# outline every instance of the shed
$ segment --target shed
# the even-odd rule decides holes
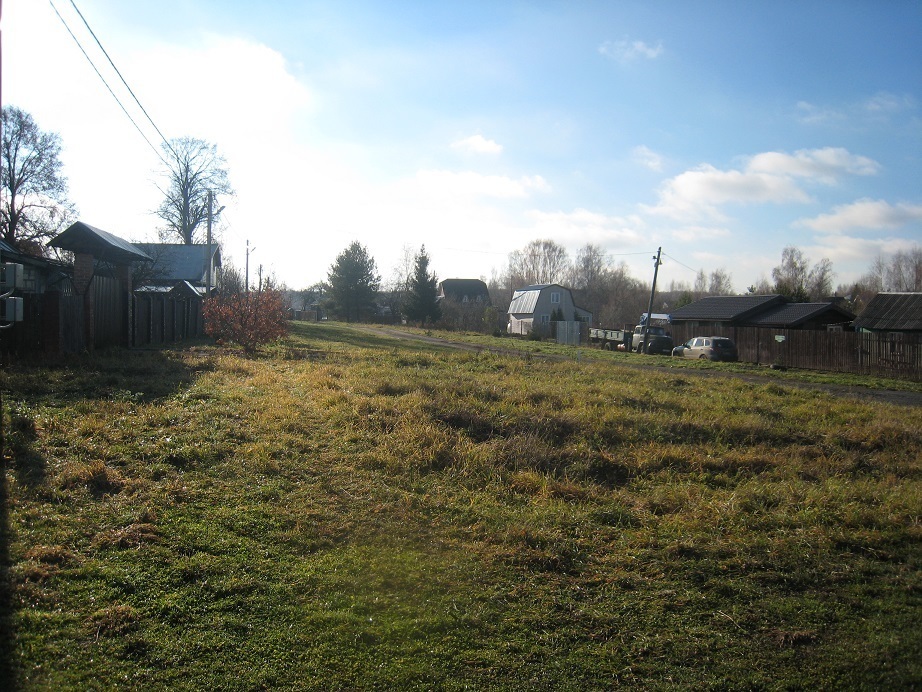
[[[879,293],[872,298],[854,323],[856,330],[875,332],[887,332],[922,333],[922,293],[916,292],[886,293]]]
[[[670,321],[675,324],[682,324],[704,331],[717,327],[730,326],[741,326],[746,324],[757,315],[787,303],[787,299],[779,294],[766,295],[718,296],[706,297],[677,309],[670,314]]]
[[[772,307],[765,311],[752,316],[747,322],[748,326],[769,327],[792,329],[827,329],[836,324],[840,330],[843,325],[850,325],[855,318],[853,313],[843,308],[834,302],[822,302],[820,303],[786,303]]]

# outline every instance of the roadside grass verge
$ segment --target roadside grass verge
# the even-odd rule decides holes
[[[374,337],[345,325],[297,323],[289,340],[254,359],[219,348],[100,355],[52,367],[18,366],[4,372],[6,450],[1,665],[23,689],[118,687],[152,689],[608,689],[619,684],[643,687],[905,689],[922,685],[922,461],[922,410],[837,398],[818,392],[733,379],[701,381],[678,370],[645,371],[585,359],[548,362]]]
[[[862,388],[922,392],[922,382],[847,373],[839,373],[807,370],[794,368],[774,369],[752,363],[738,362],[734,363],[716,362],[640,354],[617,351],[605,351],[599,348],[585,345],[578,346],[562,345],[552,341],[534,341],[520,337],[486,335],[474,332],[427,330],[403,325],[389,328],[419,335],[423,334],[452,341],[466,343],[486,349],[498,349],[526,355],[555,356],[578,359],[592,359],[628,365],[639,365],[667,369],[711,370],[719,372],[761,376],[769,379],[840,385]]]

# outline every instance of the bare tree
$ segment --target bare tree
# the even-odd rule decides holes
[[[527,285],[559,283],[565,279],[569,266],[569,258],[565,248],[551,240],[533,240],[523,249],[510,253],[509,258],[508,273],[520,286]]]
[[[184,137],[170,140],[162,145],[167,164],[162,173],[168,183],[163,187],[158,187],[165,198],[155,213],[164,221],[165,225],[160,231],[162,241],[174,238],[185,244],[192,244],[203,239],[204,226],[208,218],[208,196],[209,190],[215,195],[232,195],[233,190],[229,182],[225,159],[217,153],[217,146],[196,138]],[[212,216],[214,223],[220,218],[219,206],[213,205]]]
[[[916,246],[908,251],[898,251],[891,260],[886,273],[888,287],[891,291],[902,292],[917,292],[922,291],[922,247]]]
[[[794,246],[788,246],[783,249],[781,263],[772,269],[772,277],[774,281],[774,291],[799,302],[806,302],[809,297],[807,283],[809,272],[809,261],[800,249]]]
[[[603,280],[608,269],[609,259],[605,252],[597,245],[587,244],[579,250],[575,261],[571,267],[569,281],[571,289],[582,289],[591,293],[596,291]]]
[[[820,300],[832,294],[832,281],[834,274],[832,267],[832,262],[827,258],[823,258],[813,266],[809,273],[807,283],[808,293],[811,300]]]
[[[706,296],[708,284],[707,276],[703,268],[697,272],[693,289],[693,293],[696,299],[699,299]]]
[[[3,240],[29,254],[43,255],[45,243],[70,223],[77,213],[75,207],[67,198],[67,181],[61,171],[62,167],[60,160],[61,144],[57,134],[40,130],[31,115],[14,106],[7,106],[2,109],[2,141],[0,187],[0,219]]]
[[[402,307],[408,296],[415,265],[415,256],[413,248],[409,244],[404,244],[401,251],[401,255],[397,263],[393,268],[390,280],[384,285],[380,297],[391,310],[392,315],[401,315]]]
[[[887,271],[887,266],[882,257],[878,256],[872,264],[870,270],[859,279],[858,284],[870,290],[877,292],[883,291],[886,279]]]
[[[733,294],[732,277],[724,268],[719,268],[711,272],[708,289],[708,294],[711,295],[721,296]]]
[[[831,261],[824,258],[811,268],[810,261],[798,247],[788,246],[783,249],[781,264],[772,269],[772,276],[774,280],[773,292],[781,294],[797,302],[806,302],[812,299],[819,299],[830,294],[832,290],[832,278],[834,274]]]
[[[588,243],[578,251],[576,261],[571,265],[568,280],[578,304],[595,315],[599,313],[607,297],[606,285],[608,281],[611,270],[609,266],[610,260],[607,254],[599,247]]]

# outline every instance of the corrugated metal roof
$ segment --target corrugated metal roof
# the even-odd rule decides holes
[[[79,221],[70,226],[51,241],[48,246],[56,247],[70,252],[92,254],[96,260],[111,261],[150,261],[151,257],[137,246],[112,234]]]
[[[868,304],[862,313],[855,321],[856,328],[874,331],[922,331],[922,293],[878,293]]]
[[[524,289],[515,291],[508,310],[508,314],[532,314],[534,310],[541,293],[541,287],[534,286]]]
[[[840,322],[847,322],[853,320],[855,315],[829,302],[821,303],[790,303],[777,306],[751,317],[747,320],[747,324],[766,326],[796,326],[820,317],[829,312],[837,313]]]
[[[188,281],[194,284],[206,282],[207,266],[206,255],[207,245],[164,244],[156,243],[137,243],[138,247],[145,251],[153,260],[154,281],[173,284],[178,281]],[[220,254],[218,245],[212,244],[212,252],[216,257],[216,266],[220,266]]]
[[[706,297],[673,311],[670,316],[672,321],[739,321],[755,313],[786,301],[782,295],[775,295],[713,296]]]

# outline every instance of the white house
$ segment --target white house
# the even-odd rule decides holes
[[[546,284],[526,287],[515,291],[508,310],[509,320],[506,332],[513,334],[527,334],[534,329],[549,329],[550,321],[575,321],[591,323],[592,313],[575,305],[570,290],[558,284]]]

